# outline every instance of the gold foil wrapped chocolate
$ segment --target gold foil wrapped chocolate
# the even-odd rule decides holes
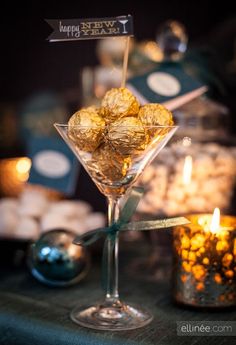
[[[172,113],[166,108],[163,105],[159,104],[150,103],[145,105],[140,108],[138,115],[138,117],[143,124],[143,125],[148,126],[172,126],[173,124],[173,120]]]
[[[103,118],[99,115],[97,109],[94,107],[87,107],[89,108],[84,108],[72,115],[68,123],[69,127],[68,129],[69,133],[68,134],[71,140],[76,143],[77,148],[81,150],[89,152],[93,152],[100,144],[102,140],[105,128],[105,122]]]
[[[158,138],[162,139],[161,138],[168,133],[169,129],[168,128],[164,128],[158,127],[159,126],[172,126],[173,124],[173,120],[172,113],[166,108],[163,105],[159,104],[150,103],[145,105],[140,108],[138,115],[138,117],[144,126],[145,126],[148,133],[149,134],[151,139],[155,137],[158,141]],[[156,129],[154,126],[157,126]],[[149,128],[147,127],[150,126]]]
[[[103,144],[94,151],[92,155],[92,165],[90,165],[90,170],[93,169],[93,173],[101,175],[101,180],[107,179],[113,182],[121,179],[125,177],[130,166],[131,161],[130,157],[124,157],[115,150],[107,143]]]
[[[148,141],[148,137],[144,127],[141,122],[137,117],[129,116],[131,117],[124,117],[118,120],[113,122],[108,128],[107,134],[106,138],[111,145],[122,155],[129,155],[133,154],[137,151],[144,150]]]
[[[130,116],[138,114],[140,105],[138,101],[132,93],[126,88],[113,88],[107,92],[102,100],[100,112],[102,116],[103,116],[107,123],[109,123],[120,118],[128,115]]]

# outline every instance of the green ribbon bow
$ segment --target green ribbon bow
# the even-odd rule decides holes
[[[114,223],[110,226],[101,228],[97,228],[84,234],[80,235],[75,238],[73,242],[74,244],[88,246],[95,242],[105,234],[115,235],[119,231],[126,231],[130,230],[133,231],[156,230],[190,223],[189,220],[184,217],[180,217],[170,218],[159,220],[153,220],[143,221],[129,222],[135,211],[144,191],[143,188],[137,187],[133,187],[129,196],[120,213],[119,219]]]

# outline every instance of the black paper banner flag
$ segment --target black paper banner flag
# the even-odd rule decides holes
[[[54,30],[48,38],[48,40],[52,42],[57,41],[96,39],[109,37],[124,36],[133,36],[133,19],[131,15],[126,16],[112,17],[107,18],[77,19],[50,19],[46,20],[47,22]]]

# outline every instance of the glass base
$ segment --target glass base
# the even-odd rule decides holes
[[[76,323],[82,326],[98,330],[120,331],[125,330],[130,330],[146,326],[148,324],[152,321],[153,317],[151,313],[148,311],[130,304],[125,304],[117,301],[114,303],[110,304],[106,302],[103,304],[92,306],[78,306],[72,311],[70,315],[72,320]]]

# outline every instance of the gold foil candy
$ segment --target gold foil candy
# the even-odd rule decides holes
[[[162,128],[157,126],[171,126],[174,124],[173,120],[172,113],[162,105],[157,103],[149,103],[140,108],[138,115],[139,120],[141,121],[146,128],[151,138],[156,137],[162,139],[163,136],[167,134],[169,130],[168,128]]]
[[[136,115],[138,114],[140,105],[138,101],[132,93],[126,88],[113,88],[107,92],[102,100],[100,112],[106,121],[108,123],[118,119],[122,117]]]
[[[160,140],[168,133],[170,129],[165,127],[157,127],[160,126],[169,126],[173,125],[173,121],[172,114],[170,111],[160,104],[155,104],[149,103],[151,104],[147,104],[140,108],[140,110],[138,114],[138,117],[145,127],[151,139],[155,138],[159,141]]]
[[[125,155],[131,155],[137,151],[144,150],[146,146],[148,138],[145,130],[141,122],[138,118],[134,117],[125,117],[113,122],[108,128],[107,137],[106,137],[108,141],[120,154]]]
[[[107,179],[113,182],[121,179],[125,177],[130,166],[131,161],[130,157],[124,157],[115,150],[107,143],[101,145],[93,152],[92,157],[93,167],[98,175],[99,173],[102,179]]]
[[[163,105],[159,104],[150,103],[145,105],[141,107],[139,111],[138,116],[143,125],[148,126],[171,126],[174,124],[173,119],[172,113],[166,108]]]
[[[74,114],[72,116],[69,120],[68,125],[69,125],[68,129],[69,133],[68,134],[71,140],[73,140],[78,148],[78,149],[89,152],[93,152],[100,144],[102,140],[105,127],[105,122],[103,118],[99,115],[97,109],[94,107],[87,107],[89,108],[84,108],[78,111]]]

